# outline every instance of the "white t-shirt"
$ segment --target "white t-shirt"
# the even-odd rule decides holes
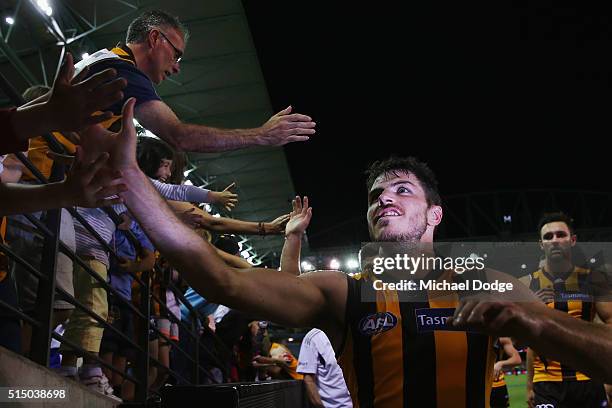
[[[318,329],[311,329],[304,338],[301,347],[298,362],[297,372],[301,374],[312,374],[316,375],[316,381],[320,397],[323,403],[326,408],[344,408],[348,407],[352,408],[352,401],[344,379],[342,370],[336,361],[335,354],[328,338],[324,332]]]
[[[216,323],[220,323],[223,318],[231,309],[226,306],[222,305],[219,305],[215,311],[213,315],[215,322]]]

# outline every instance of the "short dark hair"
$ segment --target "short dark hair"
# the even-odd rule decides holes
[[[140,168],[148,177],[155,178],[162,160],[173,160],[174,152],[172,148],[164,142],[158,139],[150,137],[139,137],[137,147],[137,161]]]
[[[240,251],[240,247],[238,243],[234,238],[228,235],[221,235],[215,242],[215,246],[219,249],[223,251],[232,255],[237,255]]]
[[[131,22],[128,28],[126,38],[126,43],[141,43],[145,41],[149,32],[153,29],[158,28],[167,28],[169,27],[178,30],[183,33],[184,42],[186,42],[189,36],[189,32],[186,26],[179,21],[178,17],[172,15],[160,10],[152,10],[143,13]]]
[[[434,173],[427,164],[414,157],[407,157],[403,158],[392,156],[390,158],[372,163],[366,172],[367,178],[367,189],[369,191],[378,177],[384,174],[402,172],[413,174],[419,181],[425,193],[427,202],[429,206],[434,205],[441,205],[442,201],[438,189],[438,183]]]
[[[171,177],[168,178],[167,182],[170,184],[182,184],[185,178],[184,174],[187,161],[187,154],[184,152],[174,150],[173,161],[171,171]]]
[[[25,102],[26,103],[30,102],[48,93],[51,89],[50,87],[43,85],[35,85],[28,88],[23,92],[22,96]]]
[[[541,234],[541,230],[543,226],[549,223],[556,222],[562,222],[567,225],[569,230],[572,235],[574,234],[574,220],[568,215],[561,211],[553,212],[544,213],[541,217],[538,223],[538,227],[537,231],[539,237]]]

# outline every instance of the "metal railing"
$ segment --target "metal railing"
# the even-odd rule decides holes
[[[214,380],[200,364],[200,355],[204,355],[224,372],[224,379],[229,377],[225,362],[198,340],[200,330],[208,331],[215,340],[218,349],[228,356],[230,352],[216,335],[209,329],[206,321],[192,306],[174,284],[169,283],[167,287],[190,312],[190,324],[173,315],[162,299],[151,291],[151,271],[144,271],[141,276],[129,271],[140,290],[140,304],[136,306],[126,299],[72,250],[60,240],[61,209],[47,210],[44,221],[30,214],[23,214],[27,219],[44,238],[40,270],[36,268],[5,244],[0,243],[0,251],[12,261],[22,266],[24,270],[38,278],[37,302],[32,315],[28,315],[17,307],[0,299],[0,309],[32,325],[31,353],[30,358],[38,364],[49,366],[51,338],[56,339],[72,349],[75,354],[88,358],[136,385],[135,402],[145,402],[150,395],[148,377],[150,364],[160,367],[185,384],[198,384],[203,374]],[[56,296],[84,312],[106,330],[110,331],[132,347],[137,355],[134,365],[134,375],[121,372],[105,362],[97,355],[91,354],[63,336],[55,332],[52,326],[54,300]],[[144,329],[136,342],[114,327],[103,318],[90,310],[77,299],[63,289],[56,286],[56,260],[58,252],[63,253],[98,283],[114,300],[128,307],[135,317],[144,322],[139,327]],[[192,364],[192,374],[190,379],[163,365],[158,359],[149,356],[148,329],[155,331],[160,339],[170,344]],[[151,315],[151,301],[159,305],[160,313],[183,328],[197,345],[192,356],[176,342],[150,323]],[[63,181],[65,177],[65,166],[54,161],[49,180],[20,152],[15,155],[41,184]],[[110,256],[119,261],[117,253],[74,208],[66,208],[74,219],[79,222]],[[16,106],[23,104],[23,99],[0,72],[0,87]],[[43,135],[52,152],[65,153],[63,146],[51,135]],[[105,212],[117,226],[122,219],[110,208],[104,208]],[[141,248],[140,242],[127,230],[128,238],[138,252]],[[15,279],[10,276],[5,279]]]

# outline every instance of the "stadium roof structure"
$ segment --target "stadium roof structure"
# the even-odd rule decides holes
[[[0,70],[18,92],[34,84],[51,84],[64,52],[69,50],[78,62],[83,54],[110,47],[123,40],[129,22],[143,11],[158,8],[178,16],[190,29],[191,35],[181,66],[181,74],[167,80],[157,88],[161,97],[183,121],[217,127],[236,128],[257,127],[274,114],[242,3],[238,0],[211,0],[204,2],[186,0],[162,1],[112,0],[0,0]],[[196,185],[204,184],[211,189],[221,189],[236,181],[240,203],[230,216],[251,221],[269,221],[282,214],[290,211],[290,201],[295,193],[283,149],[278,147],[260,147],[232,152],[213,154],[190,154],[189,178]],[[282,238],[270,237],[250,237],[243,240],[257,255],[251,258],[256,264],[274,259],[280,252]],[[2,105],[9,105],[9,99],[0,95]]]

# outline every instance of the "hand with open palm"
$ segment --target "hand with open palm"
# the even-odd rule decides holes
[[[287,235],[295,234],[300,236],[304,233],[310,222],[312,215],[312,209],[309,205],[308,197],[305,196],[303,200],[298,196],[292,201],[293,210],[290,214],[290,218],[285,228],[285,234]]]

